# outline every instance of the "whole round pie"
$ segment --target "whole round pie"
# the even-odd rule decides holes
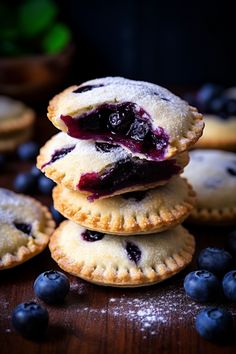
[[[0,270],[16,266],[26,261],[42,251],[47,246],[50,236],[54,229],[55,224],[48,209],[32,198],[12,192],[6,189],[0,188]]]
[[[191,262],[195,247],[195,242],[193,237],[187,230],[180,226],[164,232],[147,236],[135,236],[119,237],[88,230],[71,221],[64,221],[54,233],[50,240],[49,246],[52,257],[62,269],[74,275],[82,278],[90,282],[102,285],[122,287],[133,287],[149,285],[162,281],[170,277],[179,272]]]
[[[220,224],[236,223],[236,153],[219,150],[195,150],[190,152],[190,162],[183,174],[192,185],[196,193],[197,200],[196,203],[196,207],[192,212],[189,219],[200,223]]]
[[[163,160],[168,159],[187,149],[195,143],[202,134],[203,126],[202,115],[198,113],[196,108],[190,106],[184,101],[167,90],[157,85],[145,82],[130,80],[119,77],[106,77],[85,82],[81,85],[70,87],[52,99],[48,108],[48,117],[57,128],[65,132],[72,137],[85,140],[90,140],[121,145],[134,156],[151,160]]]
[[[172,176],[180,173],[188,162],[188,153],[184,152],[169,160],[155,161],[133,157],[131,153],[119,145],[105,143],[95,142],[91,140],[83,140],[72,138],[64,133],[59,133],[49,140],[41,150],[37,160],[37,167],[50,178],[59,183],[72,190],[76,190],[86,194],[90,201],[100,198],[116,195],[131,191],[148,189],[160,185],[165,184]]]
[[[93,204],[89,202],[85,195],[77,191],[72,191],[60,185],[54,188],[53,195],[54,205],[57,210],[67,218],[77,223],[86,228],[121,236],[133,234],[148,234],[165,230],[175,226],[185,220],[193,209],[195,198],[195,194],[184,178],[178,176],[172,178],[167,184],[150,190],[133,192],[94,201]]]

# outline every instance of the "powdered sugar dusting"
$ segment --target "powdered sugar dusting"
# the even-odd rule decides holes
[[[123,293],[108,299],[108,304],[106,308],[81,307],[77,309],[77,313],[85,312],[90,314],[90,316],[113,317],[126,322],[131,328],[133,324],[138,327],[144,339],[147,338],[147,334],[153,336],[157,335],[160,327],[173,327],[173,325],[177,328],[182,326],[182,323],[186,323],[191,326],[197,314],[205,307],[213,305],[225,307],[224,303],[222,304],[203,304],[195,302],[188,297],[186,295],[182,286],[182,281],[160,288],[157,293],[157,289],[147,291],[143,289],[139,291],[135,295],[129,292]],[[235,316],[236,314],[236,308],[228,306],[228,310]]]

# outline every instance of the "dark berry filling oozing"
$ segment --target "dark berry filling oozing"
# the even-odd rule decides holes
[[[32,230],[32,226],[29,224],[24,223],[20,223],[14,222],[14,226],[19,230],[28,235],[30,235]]]
[[[228,174],[230,174],[232,176],[236,177],[236,166],[234,167],[228,167],[227,170]]]
[[[56,150],[51,157],[51,158],[47,163],[43,164],[41,168],[43,168],[48,165],[62,158],[72,151],[75,147],[75,145],[74,145],[70,147],[69,147]]]
[[[105,234],[95,231],[89,230],[85,230],[81,235],[83,239],[84,240],[89,242],[93,242],[98,241],[102,239],[103,239],[104,235]]]
[[[126,251],[129,259],[137,264],[140,260],[141,256],[141,251],[138,246],[131,242],[127,242],[126,245]]]
[[[158,162],[146,160],[125,158],[114,164],[101,173],[93,172],[83,174],[77,186],[79,190],[93,193],[87,198],[91,201],[100,197],[109,195],[119,190],[132,186],[149,184],[161,181],[167,180],[172,176],[180,171],[180,167],[177,165],[175,160],[167,160]]]
[[[96,150],[100,152],[104,152],[107,153],[115,150],[121,147],[118,145],[107,143],[96,142],[95,145]]]
[[[140,107],[135,104],[128,102],[117,104],[104,104],[77,117],[65,116],[61,115],[62,122],[64,122],[68,129],[67,133],[71,136],[80,139],[85,139],[102,140],[106,142],[110,142],[120,144],[125,146],[135,153],[141,153],[155,160],[161,160],[165,157],[165,152],[168,146],[169,139],[163,128],[159,127],[156,129],[152,129],[150,116]]]
[[[89,91],[95,88],[101,87],[105,85],[101,84],[98,84],[96,85],[88,85],[80,87],[78,87],[75,91],[74,89],[73,93],[81,93]]]

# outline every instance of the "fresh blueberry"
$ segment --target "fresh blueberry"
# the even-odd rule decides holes
[[[37,297],[46,303],[50,304],[59,303],[63,301],[65,297],[68,293],[70,288],[70,284],[68,279],[67,276],[62,273],[58,271],[51,270],[40,274],[36,279],[34,283],[34,291]]]
[[[229,233],[227,238],[225,248],[226,246],[226,248],[233,257],[236,258],[236,230],[233,231]]]
[[[232,270],[234,271],[229,272],[224,276],[222,284],[223,286],[224,293],[227,298],[232,301],[236,301],[236,270]]]
[[[222,113],[225,113],[225,109],[226,99],[227,101],[226,97],[222,96],[220,96],[213,99],[209,102],[209,112],[216,114],[218,114],[222,115]],[[224,116],[227,117],[227,115]]]
[[[143,141],[147,135],[149,131],[149,127],[147,123],[142,121],[135,120],[131,127],[130,133],[130,137],[135,140],[138,141]]]
[[[53,216],[53,217],[57,224],[59,224],[61,222],[65,219],[63,215],[58,212],[60,211],[57,211],[54,207],[52,203],[50,206],[50,210]]]
[[[185,277],[184,282],[184,287],[186,294],[195,300],[201,302],[207,302],[213,300],[215,300],[220,294],[220,283],[219,281],[214,274],[211,273],[206,270],[198,270],[190,273]]]
[[[52,180],[43,175],[39,177],[38,182],[38,188],[41,193],[45,195],[50,195],[55,184]]]
[[[197,101],[201,109],[206,110],[208,109],[209,103],[212,99],[220,95],[221,94],[223,90],[221,86],[214,84],[210,83],[206,83],[208,84],[203,85],[197,93]]]
[[[1,172],[4,168],[6,163],[6,159],[4,155],[0,154],[0,170]]]
[[[32,175],[36,178],[38,178],[42,175],[43,175],[41,171],[34,165],[31,169],[31,171],[30,171]]]
[[[231,255],[226,250],[213,247],[209,247],[204,249],[200,252],[200,253],[197,260],[198,266],[201,269],[205,269],[219,277],[221,277],[232,268],[233,264],[233,259]]]
[[[219,308],[210,307],[203,310],[198,314],[195,321],[195,325],[196,329],[200,336],[207,340],[217,342],[224,341],[229,338],[230,338],[233,331],[233,318],[230,312],[223,309]]]
[[[39,145],[36,143],[32,141],[31,141],[20,145],[17,150],[17,153],[20,159],[26,161],[35,159],[38,154],[39,150]]]
[[[17,306],[13,311],[12,316],[12,323],[15,330],[25,337],[34,339],[42,337],[46,330],[48,326],[49,316],[47,310],[38,304],[34,302],[30,302],[26,303],[22,303]]]
[[[36,187],[36,180],[34,176],[29,172],[25,172],[27,173],[19,173],[16,177],[13,184],[16,191],[22,193],[32,193],[35,191]]]

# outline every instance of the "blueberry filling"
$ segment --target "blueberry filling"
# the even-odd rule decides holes
[[[30,224],[22,223],[18,223],[14,222],[14,226],[19,230],[28,235],[31,235],[32,227]]]
[[[104,104],[94,109],[74,118],[70,116],[65,116],[61,115],[61,119],[66,125],[68,129],[67,133],[74,138],[83,139],[103,140],[105,142],[111,142],[120,144],[125,146],[135,153],[142,153],[154,160],[161,160],[165,157],[165,152],[168,146],[169,139],[163,128],[159,127],[157,129],[153,129],[150,122],[151,120],[150,116],[140,107],[135,104],[128,102],[118,104]]]
[[[83,239],[84,240],[89,242],[93,242],[98,241],[102,239],[103,239],[104,235],[105,234],[96,231],[86,230],[86,231],[81,234],[81,235]]]
[[[126,245],[126,251],[129,259],[137,264],[140,260],[141,256],[141,251],[138,246],[131,242],[127,242]]]
[[[105,152],[105,153],[113,151],[121,147],[118,145],[106,143],[96,142],[95,145],[96,150],[100,152]]]
[[[93,194],[87,198],[91,201],[100,197],[112,194],[116,191],[129,187],[139,185],[155,183],[163,180],[167,180],[175,174],[179,173],[180,169],[175,160],[167,160],[159,162],[139,159],[135,159],[125,158],[111,165],[101,173],[93,172],[83,174],[77,186],[79,190],[89,192]]]
[[[47,163],[43,164],[41,168],[43,168],[48,165],[62,158],[72,151],[75,147],[75,145],[74,145],[70,147],[69,147],[56,150],[51,157],[51,158]]]
[[[75,91],[74,89],[73,93],[81,93],[89,91],[95,88],[101,87],[105,85],[101,84],[98,84],[96,85],[88,85],[80,87],[78,87]]]
[[[236,169],[231,167],[228,167],[227,170],[228,174],[229,174],[235,177],[236,175]]]
[[[137,202],[139,202],[144,199],[146,195],[146,191],[134,191],[136,192],[131,192],[125,193],[121,195],[123,197],[121,198],[128,199],[133,199]]]

